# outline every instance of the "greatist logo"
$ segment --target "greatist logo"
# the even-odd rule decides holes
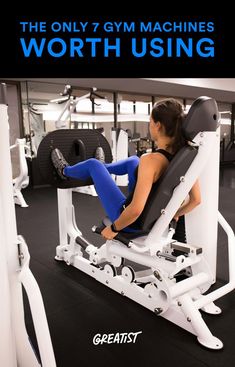
[[[131,343],[135,343],[137,339],[137,336],[143,332],[141,331],[137,331],[139,332],[126,332],[118,333],[120,332],[115,333],[105,334],[96,334],[93,338],[93,344],[96,345],[101,345],[105,343],[110,344],[116,344]]]

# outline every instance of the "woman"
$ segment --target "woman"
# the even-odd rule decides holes
[[[91,177],[94,183],[97,193],[106,212],[112,222],[112,225],[104,228],[101,235],[106,239],[113,239],[119,231],[132,232],[139,231],[138,224],[138,219],[143,212],[150,193],[159,178],[165,171],[171,160],[177,152],[186,142],[181,132],[182,124],[184,117],[182,105],[176,99],[168,98],[157,102],[152,109],[149,128],[151,137],[156,143],[158,148],[156,152],[142,155],[140,159],[136,156],[114,163],[106,164],[99,161],[93,158],[78,163],[70,167],[58,149],[52,151],[51,158],[59,176],[64,179],[69,178],[73,178],[85,180]],[[200,191],[198,182],[196,182],[190,192],[188,202],[183,204],[176,213],[174,218],[177,220],[182,216],[190,211],[200,203]],[[129,196],[126,198],[113,180],[110,174],[123,175],[128,173],[129,183]]]

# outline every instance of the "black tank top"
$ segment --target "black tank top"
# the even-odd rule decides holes
[[[161,154],[165,156],[168,160],[169,162],[173,159],[174,155],[170,153],[163,149],[158,149],[155,153]],[[134,187],[132,192],[130,192],[123,206],[123,210],[130,204],[133,198],[135,187]],[[130,228],[136,229],[140,229],[139,223],[138,223],[141,219],[142,215],[144,215],[145,208],[143,210],[143,211],[140,216],[135,222],[128,226]],[[157,181],[153,183],[151,190],[147,199],[147,200],[146,204],[151,200],[152,199],[152,195],[155,191],[154,189],[157,184],[158,184],[158,179]],[[138,167],[137,166],[135,174],[136,176],[136,183],[137,181],[138,171]]]

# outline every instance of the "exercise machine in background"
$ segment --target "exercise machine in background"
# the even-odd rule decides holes
[[[139,145],[140,139],[141,141],[140,134],[135,134],[133,135],[129,129],[125,130],[121,128],[112,128],[111,132],[112,150],[113,162],[116,162],[120,160],[128,158],[130,156],[134,155],[138,155]],[[113,177],[115,181],[118,186],[127,186],[128,184],[128,177],[127,175],[117,176],[113,175]]]
[[[221,158],[220,162],[222,166],[226,165],[227,166],[234,166],[235,162],[235,141],[229,141],[229,142],[226,146],[226,135],[225,133],[220,142],[221,154]]]
[[[128,157],[128,131],[127,133],[124,129],[118,128],[112,128],[111,135],[112,146],[112,150],[113,162],[116,162],[120,160],[125,159]],[[118,186],[127,186],[128,184],[128,177],[127,175],[123,175],[121,176],[115,176],[113,177],[115,181]]]
[[[104,98],[96,93],[97,88],[93,87],[90,92],[80,97],[73,96],[73,90],[70,85],[66,85],[63,92],[62,92],[60,97],[49,102],[55,102],[60,104],[65,103],[64,107],[61,112],[56,122],[55,123],[56,129],[65,129],[67,126],[66,122],[70,121],[71,116],[74,112],[79,102],[84,99],[88,98],[95,103],[94,101],[96,97],[100,98]],[[78,187],[73,189],[74,192],[91,195],[92,196],[97,196],[96,190],[93,185],[86,185],[88,186]],[[85,159],[86,153],[86,147],[81,143],[83,142],[78,142],[77,146],[80,150],[84,160]],[[97,156],[100,156],[99,151],[97,151]]]
[[[17,235],[17,231],[15,209],[13,197],[12,174],[9,139],[8,109],[6,102],[6,84],[0,84],[0,161],[0,254],[0,326],[0,365],[6,367],[56,367],[55,359],[48,326],[41,293],[37,283],[29,267],[30,256],[27,245],[22,236]],[[25,325],[22,286],[24,287],[30,306],[40,357],[36,355],[29,338]]]
[[[234,122],[233,118],[234,114],[234,106],[233,104],[232,111],[224,111],[220,112],[220,116],[226,115],[230,115],[231,117],[231,122],[230,131],[229,142],[227,138],[228,136],[228,132],[224,132],[221,138],[220,145],[220,162],[221,166],[229,166],[233,167],[235,163],[235,145],[234,126]]]
[[[208,97],[200,97],[192,105],[183,124],[184,134],[189,143],[180,149],[170,163],[166,171],[160,179],[140,221],[141,230],[138,234],[119,232],[114,239],[108,241],[98,248],[85,239],[77,225],[72,202],[72,185],[84,185],[88,183],[77,180],[60,181],[53,173],[53,168],[50,157],[52,148],[59,148],[69,163],[73,164],[77,154],[70,130],[63,131],[63,143],[60,135],[61,131],[56,131],[47,136],[40,144],[38,154],[39,166],[45,181],[58,187],[58,203],[60,242],[56,249],[56,259],[67,263],[86,273],[108,287],[146,307],[157,315],[163,317],[195,335],[202,345],[211,349],[222,349],[223,342],[213,335],[202,317],[200,310],[215,316],[223,311],[213,302],[235,289],[235,237],[232,229],[218,210],[219,170],[219,151],[220,133],[218,108],[215,100]],[[202,200],[200,205],[185,216],[187,244],[172,239],[174,232],[174,225],[172,219],[198,178],[200,182]],[[228,237],[229,278],[228,284],[214,290],[209,289],[216,281],[217,242],[218,222]],[[76,131],[76,138],[91,146],[86,158],[94,157],[97,141],[94,130]],[[105,151],[106,163],[110,162],[111,154],[108,142],[102,139],[101,144]],[[105,217],[102,226],[93,228],[93,232],[100,233],[105,226],[111,222]],[[134,266],[125,265],[126,260],[144,267],[143,271],[135,271]]]
[[[96,93],[97,89],[96,87],[91,88],[90,92],[80,97],[76,97],[73,93],[73,89],[70,85],[66,85],[64,90],[61,94],[60,93],[61,97],[54,99],[49,102],[53,102],[58,103],[60,104],[65,103],[64,107],[55,123],[56,129],[66,129],[67,127],[66,122],[70,120],[71,116],[74,112],[75,111],[77,106],[80,101],[85,99],[88,98],[95,103],[94,101],[96,97],[104,99],[104,97],[99,95]]]
[[[21,139],[16,139],[16,141],[14,145],[10,146],[11,150],[17,147],[18,151],[19,163],[19,167],[20,171],[18,176],[17,177],[13,179],[13,190],[14,200],[15,204],[19,205],[22,207],[28,207],[28,205],[25,200],[21,191],[21,190],[26,188],[28,186],[29,182],[27,159],[31,159],[31,151],[30,147],[27,143],[25,138]]]

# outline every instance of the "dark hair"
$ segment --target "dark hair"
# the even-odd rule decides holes
[[[172,143],[170,146],[173,152],[176,153],[180,148],[186,144],[186,141],[182,133],[182,125],[184,118],[183,106],[180,102],[173,98],[168,98],[156,102],[152,109],[151,116],[155,123],[159,121],[165,128],[165,134],[169,137],[174,138]]]

